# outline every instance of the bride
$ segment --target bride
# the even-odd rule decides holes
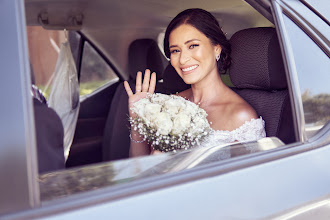
[[[178,94],[188,100],[197,104],[206,111],[208,115],[207,119],[211,124],[213,131],[206,141],[203,145],[213,144],[228,143],[238,141],[250,141],[259,139],[265,137],[264,122],[261,117],[259,118],[253,108],[244,100],[223,83],[220,77],[219,72],[227,69],[230,64],[230,45],[214,16],[210,13],[202,9],[188,9],[178,14],[170,23],[167,28],[165,33],[164,46],[165,55],[170,58],[170,62],[176,71],[186,84],[190,84],[191,88]],[[129,98],[129,109],[131,108],[134,103],[142,98],[146,97],[148,93],[154,93],[156,84],[156,73],[152,73],[147,69],[142,83],[142,72],[137,72],[135,94],[132,91],[128,83],[125,80],[124,85]],[[130,156],[135,156],[146,155],[154,152],[147,142],[135,131],[131,128],[131,136]],[[130,111],[129,111],[130,117],[137,117]]]

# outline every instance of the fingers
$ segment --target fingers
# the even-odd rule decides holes
[[[127,93],[129,97],[133,95],[133,93],[130,87],[128,82],[126,81],[124,81],[124,86]]]
[[[136,86],[135,93],[141,92],[142,84],[141,86],[142,82],[142,73],[140,70],[138,73],[137,71],[136,82]]]
[[[151,76],[151,78],[148,92],[152,94],[154,93],[156,85],[156,74],[154,71]]]
[[[147,69],[145,71],[144,80],[143,78],[142,92],[148,92],[149,88],[150,78],[150,71],[151,70]]]
[[[148,69],[146,69],[145,72],[143,82],[142,84],[142,73],[141,71],[137,72],[136,83],[135,93],[145,92],[150,93],[154,93],[156,85],[156,74],[154,71],[150,76],[151,71]],[[125,91],[127,91],[128,94],[128,90]],[[129,87],[128,83],[127,84]],[[126,89],[126,87],[124,88]]]

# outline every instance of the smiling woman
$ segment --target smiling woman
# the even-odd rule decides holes
[[[182,12],[174,19],[171,22],[168,26],[165,34],[164,43],[164,48],[166,56],[169,58],[171,57],[172,50],[170,50],[174,45],[169,46],[170,37],[170,33],[181,25],[185,24],[193,26],[198,32],[203,35],[202,38],[206,37],[208,42],[209,40],[212,46],[220,46],[222,51],[218,51],[215,56],[221,56],[217,58],[218,64],[218,69],[220,72],[225,70],[229,67],[230,63],[230,45],[218,22],[212,14],[204,12],[200,9],[189,9]],[[181,32],[177,30],[176,32],[181,33],[189,34],[190,33]],[[189,45],[194,47],[197,45]],[[193,38],[188,41],[194,40]],[[185,42],[186,45],[188,42]]]
[[[207,118],[211,125],[212,131],[206,139],[206,142],[202,142],[201,146],[205,147],[210,146],[238,141],[255,141],[266,136],[264,128],[264,121],[258,117],[254,109],[245,101],[223,83],[220,77],[219,70],[224,70],[228,68],[230,63],[230,45],[214,16],[210,13],[202,9],[188,9],[178,14],[171,22],[166,29],[164,41],[164,50],[166,55],[170,58],[170,62],[176,71],[186,84],[191,84],[191,88],[180,93],[178,95],[198,105],[207,112]],[[156,85],[156,77],[154,72],[150,78],[150,71],[146,70],[143,82],[141,72],[138,72],[138,76],[136,82],[136,94],[133,93],[128,83],[125,81],[125,88],[129,97],[129,109],[133,109],[135,104],[140,100],[146,97],[148,93],[153,93]],[[138,156],[150,153],[150,146],[155,149],[152,143],[148,142],[140,135],[139,140],[133,139],[139,136],[137,130],[131,127],[131,143],[130,150],[131,156]],[[129,110],[131,118],[135,119],[136,114]]]

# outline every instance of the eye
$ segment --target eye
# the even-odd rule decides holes
[[[198,44],[193,44],[189,46],[189,49],[192,49],[199,46]]]
[[[174,54],[180,52],[178,49],[174,49],[169,52],[172,54]]]

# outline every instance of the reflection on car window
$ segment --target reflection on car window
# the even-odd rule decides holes
[[[288,17],[284,16],[284,20],[287,27],[288,32],[293,51],[295,61],[299,80],[300,89],[303,105],[305,120],[305,133],[308,138],[325,125],[330,119],[330,87],[328,86],[330,78],[329,69],[330,71],[330,64],[329,57],[305,34],[296,24],[291,21]]]
[[[47,201],[68,196],[74,194],[99,189],[105,187],[116,185],[159,175],[173,173],[215,163],[225,163],[227,159],[243,156],[247,156],[280,147],[285,144],[277,138],[271,138],[264,138],[254,142],[236,143],[191,149],[186,151],[180,151],[176,153],[171,153],[158,154],[151,156],[138,157],[133,159],[119,160],[108,163],[100,163],[88,166],[84,166],[52,173],[46,173],[39,176],[41,201]]]
[[[82,60],[80,76],[80,94],[81,96],[89,94],[109,82],[114,80],[118,80],[119,78],[109,66],[87,41],[85,42]]]

